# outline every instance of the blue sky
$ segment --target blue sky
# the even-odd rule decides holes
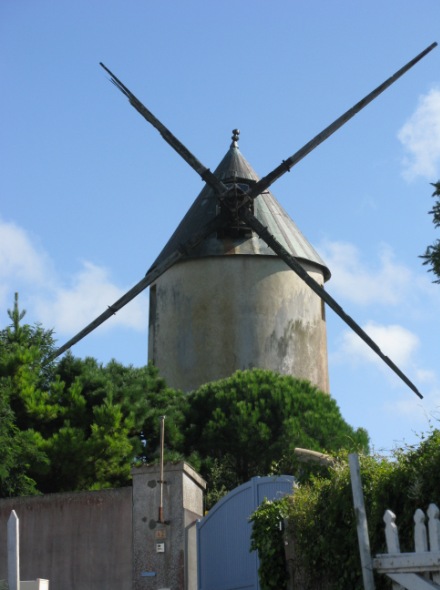
[[[16,290],[29,320],[53,329],[60,345],[142,278],[203,186],[200,179],[131,108],[127,101],[111,84],[98,62],[103,61],[206,166],[214,169],[228,148],[233,127],[241,129],[240,150],[262,177],[413,57],[438,38],[440,7],[438,0],[301,1],[289,0],[158,1],[4,0],[0,4],[0,69],[3,91],[0,98],[2,172],[0,176],[0,320],[3,327]],[[389,450],[404,442],[412,444],[437,421],[440,402],[439,340],[440,292],[418,257],[438,236],[429,217],[432,186],[440,177],[440,52],[438,48],[274,185],[271,190],[333,271],[326,289],[418,386],[425,396],[422,402],[381,364],[329,309],[327,314],[331,391],[348,423],[368,429],[375,450]],[[76,356],[92,355],[105,363],[113,357],[126,364],[143,365],[147,358],[148,295],[144,294],[72,350]]]

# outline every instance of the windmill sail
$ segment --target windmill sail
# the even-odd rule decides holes
[[[224,216],[219,216],[206,225],[195,235],[180,246],[157,266],[153,266],[141,281],[140,281],[113,304],[109,306],[105,311],[62,346],[55,351],[46,361],[53,360],[65,352],[93,331],[108,319],[114,315],[161,276],[167,270],[177,262],[186,256],[189,251],[194,248],[206,237],[223,226],[225,222]]]
[[[195,247],[208,235],[226,225],[235,225],[238,218],[248,225],[284,262],[302,278],[311,289],[329,305],[408,386],[420,397],[422,396],[416,387],[404,374],[380,349],[377,345],[362,329],[320,285],[310,277],[300,264],[258,220],[252,212],[249,203],[255,199],[270,187],[275,181],[329,137],[396,81],[434,48],[438,43],[433,43],[311,140],[289,158],[264,177],[248,187],[237,190],[238,184],[227,185],[199,161],[134,95],[105,65],[99,64],[110,74],[112,83],[129,99],[131,105],[157,130],[168,144],[191,166],[215,193],[222,213],[207,224],[181,247],[179,246],[162,260],[158,266],[154,266],[141,281],[73,338],[55,352],[52,358],[57,357],[100,325],[156,280],[176,262],[184,257],[187,251]]]
[[[154,128],[158,130],[162,137],[198,174],[208,184],[220,195],[227,192],[226,188],[214,175],[211,171],[207,168],[168,130],[166,126],[161,123],[136,97],[101,61],[100,66],[111,76],[111,82],[128,98],[130,103]]]
[[[255,184],[248,193],[248,197],[254,199],[317,147],[327,139],[407,72],[437,46],[437,42],[434,42],[406,64],[327,127],[291,156],[285,160],[277,167]],[[151,125],[157,129],[164,139],[199,175],[208,184],[213,188],[220,198],[224,197],[227,192],[226,187],[216,178],[214,174],[199,161],[134,95],[101,61],[100,66],[111,76],[112,83],[129,99],[130,103]]]
[[[279,178],[288,171],[296,164],[328,138],[370,103],[402,76],[425,56],[438,45],[434,42],[379,86],[342,115],[317,135],[294,154],[283,162],[271,172],[264,177],[249,191],[248,196],[255,198],[262,192],[268,188]]]
[[[424,398],[417,388],[399,368],[395,364],[392,360],[383,353],[379,347],[357,323],[347,314],[331,295],[312,278],[304,269],[301,265],[258,220],[255,216],[250,214],[243,208],[240,214],[246,222],[277,254],[324,302],[376,353],[416,394],[420,398]]]

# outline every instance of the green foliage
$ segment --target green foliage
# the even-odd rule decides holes
[[[159,416],[165,414],[169,417],[167,424],[167,446],[173,450],[180,440],[185,399],[182,393],[168,389],[152,365],[140,368],[125,367],[113,360],[104,367],[92,358],[78,359],[68,354],[59,363],[51,389],[48,403],[55,411],[39,428],[44,439],[42,446],[49,459],[50,469],[35,475],[42,492],[88,489],[97,489],[130,485],[130,470],[134,463],[152,461],[157,457],[159,442]]]
[[[35,481],[28,474],[31,466],[37,462],[42,464],[46,461],[46,457],[41,453],[36,445],[35,434],[30,431],[21,432],[14,425],[10,416],[6,416],[4,411],[0,408],[0,443],[2,450],[0,462],[0,497],[12,497],[26,495],[33,495],[38,493]]]
[[[251,515],[250,520],[252,524],[251,545],[250,550],[257,550],[260,560],[259,572],[260,590],[286,590],[288,577],[287,573],[283,537],[283,520],[286,514],[286,506],[287,498],[282,499],[274,502],[266,499],[255,512]]]
[[[159,443],[159,416],[165,414],[169,417],[167,431],[167,444],[175,454],[175,447],[181,443],[183,418],[186,399],[183,393],[168,389],[153,366],[139,368],[125,367],[113,360],[104,367],[92,358],[77,359],[68,353],[59,363],[46,363],[45,359],[55,350],[52,333],[37,326],[31,326],[21,323],[26,312],[19,310],[17,295],[13,310],[8,313],[12,324],[0,332],[0,441],[5,449],[0,459],[0,496],[92,489],[131,485],[130,470],[133,463],[154,460]]]
[[[294,494],[279,502],[278,510],[288,518],[288,536],[296,551],[292,571],[294,588],[296,583],[306,590],[324,589],[329,590],[363,590],[362,579],[349,469],[346,455],[341,453],[338,460],[325,476],[312,476],[309,480],[296,487]],[[373,554],[386,552],[384,533],[383,513],[390,508],[397,516],[401,551],[414,551],[413,540],[413,516],[417,507],[426,510],[431,501],[439,505],[440,499],[440,431],[435,430],[426,438],[422,439],[417,448],[399,449],[391,460],[381,457],[360,455],[361,475],[369,528],[370,545]],[[279,564],[276,571],[270,558],[261,567],[272,568],[272,576],[284,575],[285,567]],[[384,590],[390,587],[385,576],[377,575],[376,590]],[[272,519],[274,527],[279,519],[274,508]],[[252,521],[257,521],[258,510]]]
[[[105,403],[106,400],[119,407],[123,417],[128,436],[133,447],[133,457],[139,462],[153,461],[158,455],[160,416],[166,415],[166,446],[171,452],[182,444],[182,428],[187,400],[184,393],[166,387],[165,381],[159,376],[156,368],[151,364],[140,368],[126,367],[113,360],[104,367],[93,358],[78,359],[68,354],[60,362],[57,373],[60,379],[65,385],[64,389],[68,392],[73,388],[77,387],[85,401],[79,416],[80,422],[93,423],[95,408]]]
[[[21,425],[28,406],[40,404],[40,394],[39,383],[48,381],[50,369],[39,372],[38,367],[43,356],[53,343],[52,334],[43,330],[40,326],[31,327],[19,325],[25,313],[19,311],[17,294],[16,294],[13,309],[7,311],[12,324],[0,332],[0,443],[2,450],[0,457],[0,497],[36,494],[37,484],[30,474],[31,467],[37,465],[41,467],[47,463],[47,458],[38,446],[38,434],[31,428],[22,428]]]
[[[335,452],[342,448],[364,451],[368,450],[368,437],[364,429],[355,430],[343,420],[336,402],[327,394],[320,391],[309,382],[259,369],[237,372],[229,378],[205,385],[188,396],[188,406],[185,430],[184,455],[189,456],[197,451],[202,475],[208,479],[214,465],[222,465],[221,484],[229,490],[257,475],[266,475],[270,473],[298,473],[299,468],[294,455],[294,448],[298,446],[325,452]]]
[[[360,568],[355,516],[353,505],[349,470],[345,458],[331,470],[327,478],[318,477],[298,488],[288,507],[289,529],[292,531],[297,559],[294,569],[294,575],[306,580],[309,588],[313,590],[322,578],[327,580],[329,589],[346,590],[363,590],[362,578]],[[377,541],[376,532],[383,534],[383,525],[377,532],[375,527],[388,504],[382,497],[379,488],[389,477],[389,473],[394,467],[390,462],[369,457],[362,457],[361,464],[365,500],[368,511],[371,538]]]
[[[423,264],[430,266],[429,271],[435,273],[433,274],[437,277],[434,282],[440,283],[440,241],[438,238],[432,245],[428,246],[425,252],[426,253],[420,257],[424,260]],[[433,207],[429,212],[433,217],[433,223],[436,229],[440,226],[440,180],[436,183],[431,183],[435,189],[432,196],[436,198],[436,201]]]
[[[104,366],[92,358],[79,359],[68,353],[60,361],[45,363],[55,348],[52,333],[39,326],[30,326],[22,323],[25,312],[19,310],[17,297],[10,313],[11,325],[0,331],[0,440],[6,449],[0,461],[0,495],[43,493],[123,486],[130,484],[130,468],[134,464],[156,461],[158,457],[160,416],[165,415],[165,460],[187,459],[208,481],[207,507],[214,504],[228,491],[255,475],[299,472],[293,451],[296,445],[329,453],[343,448],[367,450],[369,438],[362,429],[355,431],[345,423],[334,400],[305,381],[260,370],[238,372],[230,378],[209,384],[188,395],[168,388],[153,366],[137,368],[124,366],[114,360]]]

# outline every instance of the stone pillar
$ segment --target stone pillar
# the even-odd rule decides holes
[[[186,543],[187,539],[194,544],[194,535],[188,535],[187,530],[195,521],[203,516],[203,493],[207,483],[187,464],[181,462],[176,464],[168,464],[164,466],[163,488],[161,494],[161,486],[159,465],[143,466],[132,470],[133,482],[133,590],[183,590],[194,587],[194,565],[195,547],[187,548]],[[161,496],[163,500],[163,522],[159,522],[159,510]]]

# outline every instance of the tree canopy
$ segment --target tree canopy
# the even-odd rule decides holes
[[[36,483],[29,474],[31,468],[37,466],[43,467],[47,461],[46,456],[39,450],[37,433],[31,428],[23,427],[26,408],[36,407],[38,395],[33,395],[38,389],[38,381],[49,379],[49,371],[34,370],[39,364],[45,351],[52,346],[53,340],[50,332],[46,332],[39,327],[21,326],[20,322],[25,314],[18,309],[18,296],[16,295],[13,309],[7,311],[12,324],[0,332],[0,442],[2,449],[0,464],[0,497],[32,494],[37,492]]]
[[[0,438],[4,451],[0,460],[0,496],[7,496],[113,487],[130,485],[130,472],[132,464],[154,459],[159,443],[158,423],[160,414],[169,413],[173,427],[168,428],[168,439],[171,446],[176,446],[179,441],[185,398],[182,393],[168,389],[155,368],[150,365],[141,368],[125,367],[113,360],[104,367],[93,358],[79,359],[68,354],[58,363],[45,361],[54,349],[53,333],[38,326],[22,324],[24,313],[19,311],[17,296],[12,310],[8,311],[12,324],[0,332]]]
[[[307,382],[263,370],[239,371],[229,378],[208,384],[189,394],[168,388],[153,365],[138,368],[122,365],[114,360],[105,365],[92,358],[79,359],[68,353],[59,361],[46,362],[54,349],[53,333],[38,326],[25,325],[16,297],[13,310],[8,311],[11,324],[0,332],[0,440],[4,450],[0,459],[0,496],[98,489],[130,485],[132,465],[158,460],[160,416],[165,415],[165,460],[186,459],[207,479],[209,488],[208,504],[214,502],[223,494],[253,476],[284,472],[297,474],[298,470],[293,451],[296,446],[327,452],[336,452],[341,448],[367,451],[369,438],[363,429],[355,430],[344,421],[335,400]]]
[[[201,458],[200,471],[209,481],[211,469],[217,470],[221,466],[226,487],[230,489],[246,481],[252,476],[279,473],[297,474],[299,468],[294,453],[295,446],[319,451],[335,453],[341,449],[368,451],[368,435],[364,429],[354,429],[345,422],[334,399],[306,381],[260,369],[238,371],[229,378],[207,384],[189,395],[184,438],[184,455],[196,454]]]
[[[303,588],[312,590],[322,587],[323,579],[327,590],[364,590],[356,525],[357,515],[353,507],[353,498],[348,457],[341,454],[325,475],[314,477],[296,488],[294,494],[272,502],[264,502],[250,518],[253,523],[252,546],[258,550],[260,561],[260,587],[266,590],[273,589],[282,590],[288,587],[284,549],[286,540],[280,532],[279,523],[284,521],[287,525],[287,542],[295,548],[289,565],[290,583],[294,588],[298,584]],[[440,430],[432,429],[427,435],[421,435],[419,445],[397,448],[390,458],[375,455],[359,456],[363,492],[368,523],[368,531],[372,555],[387,553],[383,516],[386,509],[390,509],[397,517],[401,553],[414,552],[414,514],[419,508],[425,512],[430,503],[440,506]],[[379,574],[374,576],[376,590],[390,590],[390,580],[385,576]]]
[[[420,256],[424,260],[424,264],[430,266],[429,270],[437,277],[434,282],[440,283],[440,241],[438,238],[433,244],[428,246],[424,255]],[[435,189],[432,195],[436,200],[433,207],[429,213],[433,216],[433,223],[436,229],[440,226],[440,180],[436,183],[432,183]]]

